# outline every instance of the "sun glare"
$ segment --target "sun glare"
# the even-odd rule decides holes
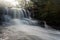
[[[31,0],[27,0],[25,1],[29,1]]]
[[[0,0],[0,4],[4,5],[2,6],[11,7],[20,7],[25,6],[25,2],[27,5],[30,0]],[[2,4],[2,2],[3,2],[3,3]]]
[[[18,5],[19,4],[18,1],[14,0],[3,0],[8,3],[9,3],[14,6]]]

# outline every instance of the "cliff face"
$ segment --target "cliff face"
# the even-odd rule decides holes
[[[3,19],[3,9],[4,8],[0,7],[0,25],[2,25]]]

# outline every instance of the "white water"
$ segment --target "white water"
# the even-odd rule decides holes
[[[13,12],[14,18],[11,17],[11,15],[7,17],[5,14],[5,16],[6,22],[5,20],[4,25],[9,25],[11,26],[7,26],[6,29],[3,30],[3,35],[2,33],[3,37],[1,38],[0,39],[1,40],[60,40],[60,32],[55,30],[42,28],[39,26],[33,26],[37,24],[37,21],[35,20],[30,19],[30,17],[31,16],[27,16],[30,15],[30,14],[27,15],[26,11],[25,12],[24,10],[25,14],[23,13],[22,9],[10,9],[14,11]],[[17,16],[18,13],[18,18]],[[9,14],[9,13],[8,12],[8,14]],[[26,17],[26,18],[25,19],[25,17]],[[8,20],[10,21],[7,21]],[[13,24],[13,25],[12,26],[12,24]],[[32,25],[31,26],[31,24],[32,24]]]

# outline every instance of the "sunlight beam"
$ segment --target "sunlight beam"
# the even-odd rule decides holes
[[[19,5],[18,1],[14,0],[3,0],[8,3],[9,3],[14,6]]]
[[[31,0],[26,0],[27,2]]]

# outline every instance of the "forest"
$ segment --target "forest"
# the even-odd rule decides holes
[[[17,5],[18,9],[21,5],[21,7],[26,9],[30,11],[31,15],[30,16],[34,19],[42,21],[46,21],[46,23],[50,26],[55,29],[58,29],[59,31],[60,27],[60,1],[58,0],[31,0],[29,1],[27,0],[29,2],[25,2],[27,1],[25,0],[21,0],[21,2],[20,4],[20,0],[18,0],[20,6]],[[0,4],[2,4],[0,7],[0,13],[2,12],[1,9],[4,10],[4,7],[6,7],[4,2],[3,5],[1,2]],[[5,4],[10,6],[8,6],[9,8],[13,5],[8,4]],[[4,14],[0,14],[1,16]],[[0,21],[2,22],[1,19]],[[15,7],[15,4],[14,5]]]
[[[31,17],[38,20],[46,21],[48,25],[49,25],[53,28],[56,29],[60,29],[60,1],[58,0],[31,0],[31,1],[28,5],[30,6],[26,7],[26,8],[31,11]]]
[[[60,0],[0,0],[0,40],[60,40]]]

